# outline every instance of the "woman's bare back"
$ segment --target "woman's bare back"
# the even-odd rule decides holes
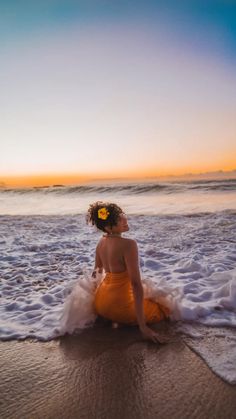
[[[125,253],[129,244],[133,240],[129,239],[115,236],[111,236],[103,236],[99,242],[97,246],[96,253],[97,265],[99,268],[103,268],[106,272],[116,273],[120,273],[126,271],[127,269],[125,261]]]

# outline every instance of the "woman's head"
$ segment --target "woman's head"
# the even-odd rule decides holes
[[[120,233],[129,229],[125,215],[122,210],[117,204],[111,203],[106,203],[101,201],[97,201],[89,206],[89,207],[86,219],[87,219],[87,223],[91,223],[91,224],[96,226],[100,230],[110,233]]]

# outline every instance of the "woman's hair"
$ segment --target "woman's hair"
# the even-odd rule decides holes
[[[117,225],[118,220],[120,216],[123,212],[121,208],[117,205],[113,203],[109,203],[100,201],[98,201],[90,205],[87,213],[86,220],[87,224],[91,223],[91,224],[96,226],[99,230],[106,232],[105,227],[109,226],[110,227]]]

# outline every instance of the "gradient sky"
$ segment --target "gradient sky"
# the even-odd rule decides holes
[[[0,181],[4,181],[11,176],[67,174],[76,174],[89,177],[178,174],[189,172],[236,169],[236,1],[199,0],[195,1],[108,1],[43,0],[39,2],[18,0],[0,1],[0,51],[1,55],[0,136],[1,145],[0,162]]]

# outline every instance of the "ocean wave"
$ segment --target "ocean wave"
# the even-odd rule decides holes
[[[175,193],[180,193],[197,190],[198,191],[208,192],[213,191],[236,191],[236,179],[228,179],[226,180],[205,180],[178,182],[162,182],[140,183],[115,184],[83,185],[67,186],[61,185],[27,188],[20,188],[16,189],[12,188],[4,188],[0,189],[0,194],[15,194],[19,195],[30,194],[41,194],[46,195],[50,194],[57,195],[63,195],[97,194],[115,194],[117,193],[125,195],[155,194],[162,193],[168,194]]]

